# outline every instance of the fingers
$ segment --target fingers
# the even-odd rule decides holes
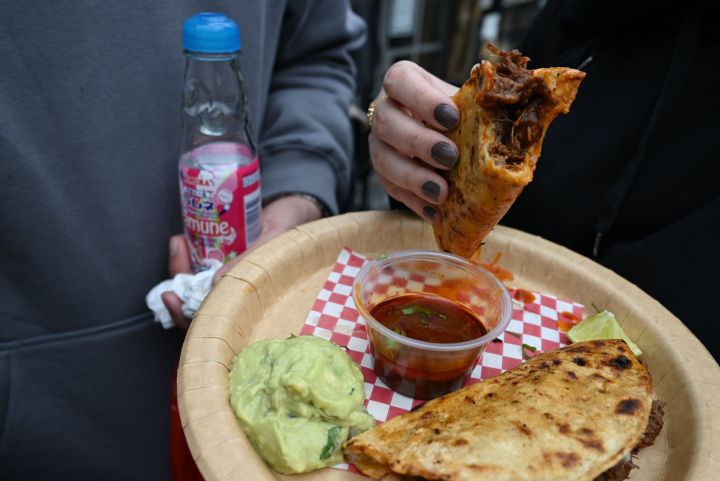
[[[191,321],[182,314],[182,301],[173,291],[168,291],[161,294],[161,298],[166,308],[177,326],[184,330],[188,330]]]
[[[390,145],[407,156],[419,158],[434,167],[445,169],[452,167],[456,161],[458,154],[456,146],[446,137],[441,133],[427,127],[416,119],[407,115],[395,101],[388,99],[376,105],[372,132],[374,136]]]
[[[410,191],[404,189],[394,184],[387,179],[379,176],[378,180],[388,194],[389,195],[404,204],[419,216],[431,222],[439,221],[439,214],[436,208],[428,203],[424,200]]]
[[[298,225],[315,220],[321,217],[322,212],[316,203],[301,196],[290,195],[273,201],[263,208],[262,223],[262,232],[256,241],[249,249],[220,268],[213,277],[213,287],[217,284],[225,274],[231,270],[245,255],[266,242]]]
[[[450,96],[456,92],[457,88],[440,80],[413,63],[404,61],[396,63],[388,70],[382,88],[388,96],[386,100],[375,103],[372,115],[372,130],[368,139],[372,163],[383,187],[390,196],[403,203],[420,216],[435,222],[439,215],[434,205],[444,202],[447,197],[448,188],[446,180],[432,169],[449,169],[456,163],[458,154],[457,146],[441,132],[455,127],[459,120],[459,113]]]
[[[457,147],[441,132],[455,127],[459,120],[459,113],[450,96],[456,92],[457,88],[440,80],[411,62],[404,61],[394,64],[388,71],[384,80],[383,89],[388,98],[374,103],[372,113],[372,130],[369,137],[370,156],[381,183],[390,196],[405,204],[420,216],[432,221],[438,220],[439,214],[436,205],[446,201],[448,189],[446,180],[432,169],[449,169],[456,163],[458,154]]]
[[[388,69],[383,82],[383,89],[389,97],[417,114],[421,120],[438,130],[446,130],[454,128],[459,120],[459,111],[450,97],[458,89],[440,80],[417,65],[408,61],[401,61],[394,64]]]
[[[169,246],[169,256],[168,267],[170,276],[173,277],[180,273],[191,273],[191,260],[188,246],[184,236],[181,234],[170,237]],[[169,291],[162,294],[161,298],[164,304],[177,326],[182,329],[187,330],[191,321],[182,314],[182,301],[173,291]]]
[[[373,166],[379,177],[383,178],[396,188],[392,190],[396,195],[387,192],[397,200],[404,201],[397,196],[397,189],[406,191],[418,199],[415,203],[422,201],[424,207],[429,203],[436,204],[444,202],[447,196],[448,187],[445,179],[436,172],[420,165],[417,161],[405,156],[371,135],[369,139],[369,149]]]
[[[184,236],[181,234],[170,237],[169,250],[169,273],[171,278],[180,273],[191,273],[191,260],[188,246]]]

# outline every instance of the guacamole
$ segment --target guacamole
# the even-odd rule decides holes
[[[330,342],[315,336],[300,336],[281,340],[271,339],[256,342],[245,349],[234,359],[229,376],[230,402],[242,427],[258,453],[276,470],[285,474],[306,472],[342,462],[341,444],[349,438],[375,426],[373,418],[364,408],[363,378],[359,368],[341,348]]]

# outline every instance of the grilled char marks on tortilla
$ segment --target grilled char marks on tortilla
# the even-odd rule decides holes
[[[510,168],[523,162],[528,149],[542,138],[546,117],[556,105],[557,101],[543,79],[535,76],[527,68],[529,59],[516,50],[510,52],[502,51],[490,43],[487,48],[500,59],[494,68],[483,68],[481,88],[475,99],[478,104],[492,114],[496,139],[488,148],[488,152],[493,155],[495,163]]]
[[[346,442],[343,447],[346,457],[365,473],[379,479],[391,472],[414,479],[453,481],[515,481],[519,479],[541,481],[616,480],[610,477],[602,478],[610,469],[619,476],[627,466],[615,467],[657,433],[662,424],[651,415],[652,399],[652,381],[649,374],[622,340],[603,340],[580,343],[561,349],[540,354],[517,367],[498,376],[428,402],[416,410],[396,417]],[[610,361],[624,355],[630,365],[621,370]]]
[[[639,444],[633,449],[632,454],[635,455],[643,448],[650,446],[654,443],[655,439],[662,429],[663,425],[664,407],[664,403],[659,400],[654,400],[652,406],[647,427]],[[636,466],[632,463],[632,458],[629,457],[622,460],[614,466],[595,478],[593,481],[622,481],[628,477],[632,468]]]

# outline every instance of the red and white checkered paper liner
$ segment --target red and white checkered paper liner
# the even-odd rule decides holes
[[[377,376],[373,370],[373,361],[364,322],[356,309],[352,296],[352,284],[361,267],[367,262],[367,258],[345,247],[340,253],[332,270],[321,290],[299,334],[319,336],[347,349],[347,353],[359,365],[364,377],[365,403],[369,413],[374,416],[378,425],[425,402],[407,397],[391,390]],[[500,342],[490,342],[465,384],[472,384],[514,368],[523,362],[523,344],[535,347],[536,352],[526,353],[532,355],[568,345],[566,334],[558,329],[558,319],[565,311],[582,320],[584,305],[575,302],[563,300],[552,295],[533,291],[534,301],[526,303],[513,299],[513,314],[506,332],[499,336]],[[334,467],[359,472],[353,465],[341,464]]]

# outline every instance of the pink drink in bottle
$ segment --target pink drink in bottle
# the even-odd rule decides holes
[[[259,237],[261,230],[261,205],[259,165],[249,117],[242,75],[239,67],[240,37],[238,24],[221,14],[201,13],[190,18],[184,25],[184,51],[187,59],[184,85],[182,146],[179,168],[180,191],[185,235],[189,243],[193,270],[197,272],[208,268],[208,260],[215,259],[224,263],[242,253]]]

